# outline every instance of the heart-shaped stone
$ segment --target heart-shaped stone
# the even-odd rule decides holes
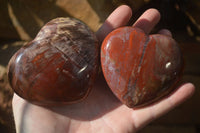
[[[23,47],[18,51],[15,54],[11,59],[9,63],[8,69],[8,76],[10,84],[13,89],[18,95],[31,102],[36,104],[43,105],[51,105],[66,104],[75,102],[79,101],[87,96],[93,84],[96,75],[98,70],[99,52],[99,46],[96,38],[93,32],[83,23],[78,20],[70,18],[57,18],[47,23],[40,31],[34,40],[30,42]]]
[[[175,87],[174,87],[179,79],[182,72],[183,62],[181,52],[179,47],[177,43],[170,37],[163,35],[156,34],[148,36],[141,29],[130,27],[123,27],[115,30],[108,35],[103,42],[101,49],[101,63],[104,75],[108,85],[121,102],[132,108],[132,107],[143,106],[149,104],[170,93]]]

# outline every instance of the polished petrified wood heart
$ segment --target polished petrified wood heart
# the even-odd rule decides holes
[[[30,42],[20,49],[11,59],[9,63],[8,70],[8,75],[9,81],[11,86],[18,95],[31,102],[36,104],[43,105],[49,105],[66,104],[75,102],[85,98],[90,90],[95,78],[98,68],[99,47],[95,36],[93,32],[84,24],[78,20],[70,18],[57,18],[47,23],[40,31],[34,40]]]
[[[142,106],[151,103],[156,100],[163,96],[169,94],[173,90],[175,85],[179,79],[182,72],[183,63],[181,53],[179,48],[176,42],[170,37],[163,35],[159,35],[157,34],[148,36],[141,30],[137,28],[129,27],[124,27],[115,30],[108,35],[103,42],[101,49],[101,63],[104,75],[108,85],[116,96],[125,104],[129,107],[133,107]]]

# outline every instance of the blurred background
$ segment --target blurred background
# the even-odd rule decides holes
[[[162,28],[167,28],[171,30],[175,39],[179,44],[182,50],[185,61],[185,68],[183,78],[181,82],[190,82],[194,83],[196,87],[196,91],[193,97],[186,102],[164,116],[155,121],[140,131],[140,133],[155,133],[159,132],[164,133],[200,133],[200,55],[200,0],[41,0],[0,0],[0,133],[15,133],[11,103],[13,93],[7,81],[6,70],[7,64],[12,55],[23,45],[34,38],[42,26],[51,19],[58,17],[74,17],[79,19],[86,23],[95,33],[98,29],[112,11],[120,5],[125,4],[130,6],[133,11],[133,16],[130,20],[129,25],[133,24],[136,19],[147,9],[152,7],[158,9],[160,12],[162,17],[160,22],[151,33],[154,33]]]

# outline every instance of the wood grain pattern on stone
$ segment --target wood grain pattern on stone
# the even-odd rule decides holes
[[[115,30],[108,35],[103,42],[101,49],[101,62],[104,75],[107,82],[109,86],[116,96],[125,104],[129,107],[133,107],[145,105],[151,103],[156,100],[165,95],[170,93],[174,88],[174,86],[179,79],[182,72],[183,63],[182,58],[181,52],[176,42],[171,38],[167,36],[157,34],[148,36],[141,30],[136,28],[130,27],[124,27]]]
[[[52,105],[72,103],[78,101],[79,101],[87,96],[91,88],[97,73],[98,65],[98,60],[99,48],[97,40],[93,32],[84,24],[80,21],[70,18],[57,18],[47,23],[40,31],[34,40],[30,42],[20,49],[11,59],[9,63],[8,77],[11,86],[18,95],[27,100],[33,103],[41,105]]]

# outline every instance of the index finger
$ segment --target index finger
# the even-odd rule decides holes
[[[103,41],[103,40],[107,35],[108,34],[113,30],[121,26],[123,26],[127,24],[130,19],[132,15],[132,11],[130,7],[126,5],[121,5],[123,6],[120,6],[111,13],[104,23],[96,33],[96,35],[99,41]]]

